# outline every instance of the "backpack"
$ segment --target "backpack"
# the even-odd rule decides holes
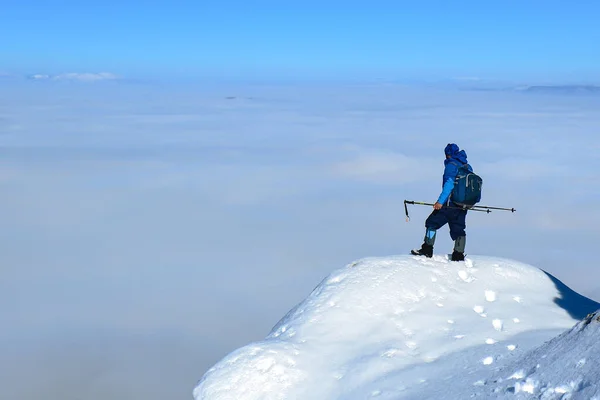
[[[451,201],[458,205],[468,209],[472,207],[481,200],[482,178],[473,172],[469,171],[468,164],[458,166],[458,173],[455,179],[454,187],[451,194]]]

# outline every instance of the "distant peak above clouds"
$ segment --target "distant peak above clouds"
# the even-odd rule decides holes
[[[101,81],[105,81],[109,80],[112,81],[120,79],[120,77],[112,73],[106,72],[101,72],[99,73],[66,73],[55,75],[42,74],[38,74],[30,75],[28,78],[32,80],[41,80],[64,81],[92,82]]]
[[[521,91],[533,93],[545,93],[568,94],[584,94],[588,93],[592,94],[596,94],[600,93],[600,85],[533,85],[531,86],[523,86],[516,88],[517,91]]]

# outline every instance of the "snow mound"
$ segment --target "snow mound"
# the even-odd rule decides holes
[[[464,262],[450,262],[447,257],[435,256],[431,259],[411,256],[361,259],[335,271],[320,283],[309,296],[286,315],[263,341],[250,344],[231,353],[209,370],[194,389],[195,400],[314,399],[340,399],[457,398],[500,389],[486,385],[486,378],[518,356],[573,326],[578,316],[597,309],[600,305],[573,292],[556,279],[538,268],[510,260],[482,256],[470,257]]]

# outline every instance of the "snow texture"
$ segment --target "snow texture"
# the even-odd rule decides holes
[[[318,285],[310,295],[287,314],[263,341],[253,343],[234,351],[205,373],[193,392],[196,400],[319,399],[395,399],[536,398],[544,399],[589,398],[600,395],[596,381],[600,379],[600,368],[593,350],[600,323],[595,314],[579,323],[578,319],[597,309],[600,305],[572,291],[554,277],[535,267],[507,259],[478,256],[470,257],[465,262],[451,262],[445,257],[435,256],[431,259],[411,256],[362,259],[335,271]]]
[[[590,314],[571,329],[510,363],[491,379],[493,389],[485,394],[489,397],[513,398],[520,393],[525,393],[527,398],[534,398],[546,400],[555,399],[591,399],[595,397],[600,400],[600,311]]]

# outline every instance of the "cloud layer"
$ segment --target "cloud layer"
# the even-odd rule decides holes
[[[2,389],[21,399],[37,398],[30,377],[41,376],[65,389],[62,398],[73,398],[68,389],[94,387],[88,399],[107,399],[106,390],[114,390],[114,398],[153,399],[142,391],[159,374],[141,367],[163,361],[162,368],[172,371],[155,392],[157,400],[183,392],[177,376],[198,377],[221,356],[245,343],[262,338],[281,317],[333,269],[360,257],[403,253],[420,244],[428,208],[411,206],[412,222],[404,222],[403,199],[434,201],[440,192],[444,145],[454,141],[467,151],[471,163],[484,179],[484,204],[517,208],[517,213],[469,214],[467,253],[509,257],[543,267],[575,290],[593,297],[598,217],[593,203],[599,196],[600,141],[594,131],[600,122],[600,99],[592,97],[533,96],[501,92],[462,92],[383,85],[198,86],[36,85],[25,82],[0,92],[0,139],[2,146],[0,215],[6,227],[2,234],[0,312],[9,328],[0,335],[13,349],[7,363],[23,360],[28,375],[18,376]],[[119,362],[128,341],[137,339],[178,341],[189,351],[178,352],[163,344],[167,355],[143,351],[131,355],[130,364]],[[72,366],[82,357],[89,361],[87,378],[74,376]],[[440,234],[436,252],[451,250],[450,238]],[[68,343],[78,343],[77,351],[69,352]],[[59,357],[50,349],[62,348]]]

